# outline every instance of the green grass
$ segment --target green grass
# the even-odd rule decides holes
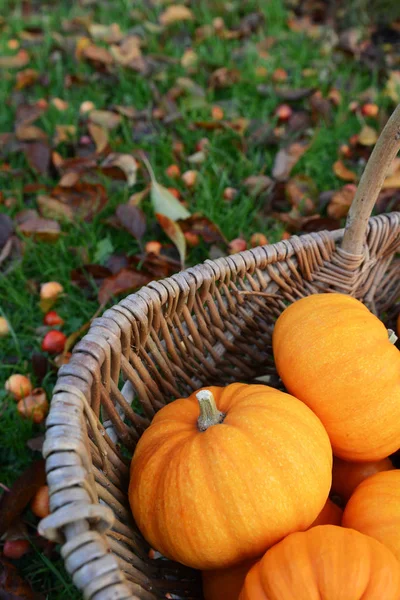
[[[152,96],[150,80],[133,71],[118,69],[111,78],[98,73],[90,63],[75,60],[73,49],[59,51],[53,34],[62,34],[66,20],[91,14],[93,23],[118,23],[123,33],[134,28],[142,33],[145,41],[144,54],[152,53],[179,59],[190,44],[198,54],[200,67],[195,75],[188,74],[179,62],[168,64],[153,80],[161,96],[165,95],[179,77],[191,77],[207,91],[203,105],[194,105],[186,96],[177,101],[183,117],[170,128],[159,126],[156,140],[132,141],[132,124],[125,120],[110,136],[111,150],[119,152],[145,150],[161,184],[178,187],[192,212],[202,212],[218,224],[229,240],[242,235],[246,240],[256,231],[265,233],[271,242],[279,241],[284,227],[262,211],[262,201],[247,196],[241,182],[251,174],[270,173],[278,147],[249,147],[243,152],[239,135],[232,130],[206,131],[190,126],[194,121],[210,121],[210,106],[218,103],[236,116],[276,125],[274,111],[281,102],[272,89],[268,97],[261,96],[256,89],[260,83],[271,84],[270,75],[277,67],[284,67],[290,76],[287,85],[293,88],[315,86],[326,96],[332,87],[340,87],[343,103],[334,110],[331,124],[320,120],[313,127],[312,146],[292,171],[312,178],[319,192],[343,186],[330,168],[337,157],[338,147],[361,128],[358,118],[348,111],[348,104],[371,86],[378,86],[375,75],[347,57],[323,51],[322,42],[291,31],[287,28],[287,14],[281,0],[243,3],[233,0],[224,17],[228,27],[237,25],[243,14],[261,8],[265,15],[267,27],[245,40],[223,40],[214,36],[199,42],[193,41],[196,27],[209,24],[224,10],[222,1],[192,2],[196,20],[194,24],[173,26],[165,33],[150,32],[143,21],[155,23],[162,8],[123,0],[91,3],[87,8],[63,0],[53,4],[34,2],[31,16],[24,16],[20,2],[4,2],[0,55],[14,54],[7,45],[12,38],[20,41],[22,32],[30,25],[42,27],[44,34],[41,43],[27,46],[32,60],[28,66],[47,76],[47,82],[40,82],[22,91],[24,102],[60,97],[70,104],[64,113],[52,106],[36,123],[52,138],[58,125],[76,125],[78,138],[86,133],[85,120],[79,113],[81,102],[91,101],[101,110],[116,105],[130,105],[140,110],[148,106]],[[54,245],[26,240],[23,259],[4,274],[0,271],[0,311],[10,322],[12,334],[0,340],[0,382],[16,372],[29,373],[34,380],[31,363],[32,352],[40,350],[42,315],[33,287],[50,280],[61,281],[66,293],[56,307],[65,321],[64,331],[68,335],[88,321],[98,306],[96,299],[70,283],[70,271],[86,262],[104,262],[109,254],[120,251],[133,256],[140,246],[129,234],[110,228],[104,220],[113,214],[117,205],[127,201],[132,192],[143,189],[143,175],[139,174],[137,185],[132,189],[106,178],[102,180],[108,195],[108,205],[91,223],[62,224],[63,234]],[[43,427],[19,419],[14,401],[2,390],[0,394],[0,482],[9,486],[15,477],[35,456],[26,446],[26,441],[42,432]],[[0,166],[7,161],[18,176],[0,170],[0,184],[4,199],[17,198],[11,209],[0,203],[0,210],[14,216],[23,209],[36,207],[36,194],[23,195],[24,184],[36,182],[54,186],[58,181],[33,173],[21,151],[0,160]],[[52,562],[36,550],[21,562],[22,572],[49,599],[79,598],[60,562]],[[172,182],[164,173],[167,166],[175,161],[172,148],[174,139],[183,141],[187,155],[194,153],[196,144],[203,137],[209,137],[210,145],[206,160],[199,167],[199,180],[194,192],[187,191],[181,182]],[[16,103],[22,98],[15,90],[15,71],[6,71],[0,78],[0,132],[14,131]],[[206,90],[211,71],[221,67],[238,68],[241,79],[232,86],[221,90]],[[150,202],[147,198],[142,205],[149,220],[145,241],[157,238],[167,241],[153,219]],[[190,266],[208,258],[208,246],[202,244],[188,253],[186,264]],[[260,55],[257,45],[266,34],[277,39],[265,58]],[[236,187],[240,192],[232,203],[223,201],[223,189],[228,186]],[[86,77],[86,84],[65,87],[66,75]],[[51,371],[45,378],[43,384],[49,396],[56,377]],[[63,156],[71,155],[71,148],[62,143],[56,149]],[[256,74],[256,67],[266,67],[267,77]],[[388,101],[379,95],[377,101],[385,107]],[[181,160],[182,171],[193,167]],[[313,69],[313,73],[303,74],[304,69]],[[306,100],[293,106],[307,106]]]

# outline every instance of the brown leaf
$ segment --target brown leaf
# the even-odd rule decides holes
[[[328,206],[327,209],[328,216],[339,220],[347,215],[348,211],[353,200],[355,195],[356,190],[356,186],[353,184],[347,184],[333,194]]]
[[[392,99],[395,104],[399,103],[400,99],[400,70],[391,70],[387,81],[385,91],[386,95]]]
[[[37,217],[31,217],[18,226],[20,233],[28,237],[31,237],[37,240],[48,242],[54,242],[60,237],[61,233],[60,225],[56,221]]]
[[[127,293],[133,290],[149,283],[152,279],[152,277],[142,272],[131,269],[122,269],[122,270],[106,278],[101,285],[98,294],[98,299],[101,304],[107,303],[112,297],[122,293]]]
[[[17,106],[16,113],[16,128],[22,124],[27,125],[36,121],[39,117],[43,115],[46,110],[43,106],[40,106],[36,104],[21,104]]]
[[[21,68],[25,66],[29,63],[30,59],[28,52],[24,49],[20,49],[16,55],[10,56],[0,56],[0,68],[6,69]]]
[[[318,190],[314,182],[311,178],[304,175],[297,175],[287,182],[285,190],[292,206],[298,210],[302,216],[314,214],[316,210],[315,202],[318,195]]]
[[[217,225],[205,216],[197,213],[186,219],[178,222],[181,228],[184,233],[189,232],[201,236],[206,243],[224,244],[228,244],[228,241],[223,234]]]
[[[27,447],[31,450],[33,451],[42,452],[43,444],[45,440],[45,436],[43,435],[39,435],[38,437],[32,438],[26,442]]]
[[[159,17],[160,24],[164,26],[168,26],[174,23],[183,21],[192,20],[195,18],[191,10],[187,7],[183,5],[170,5]]]
[[[112,176],[112,173],[116,170],[121,172],[126,180],[128,186],[132,186],[136,183],[137,171],[137,163],[135,159],[132,155],[128,154],[110,153],[101,164],[101,168],[104,174]]]
[[[113,45],[110,49],[111,54],[116,62],[122,66],[134,66],[136,61],[140,58],[142,53],[140,48],[141,44],[140,38],[136,36],[127,36],[119,46]]]
[[[64,187],[71,187],[75,185],[79,180],[80,176],[79,172],[71,171],[69,171],[62,176],[59,182],[59,186]]]
[[[336,176],[343,180],[348,181],[356,181],[357,179],[357,174],[346,167],[342,161],[339,160],[335,162],[333,166],[333,170]]]
[[[377,142],[378,136],[376,130],[371,127],[367,125],[364,125],[358,135],[358,143],[364,146],[372,146]]]
[[[310,96],[315,92],[315,88],[284,88],[278,87],[274,89],[274,93],[281,99],[289,102],[292,101],[297,101],[306,98]]]
[[[38,593],[34,593],[31,587],[19,574],[15,566],[11,563],[7,561],[2,557],[0,557],[0,600],[44,600],[44,596]]]
[[[100,154],[107,148],[109,140],[108,134],[107,130],[103,127],[95,123],[89,122],[88,125],[88,130],[90,135],[95,143],[96,147],[96,153]]]
[[[93,281],[96,286],[99,286],[103,280],[109,277],[112,273],[109,268],[96,264],[87,264],[75,269],[71,271],[70,276],[71,282],[81,288],[89,288],[93,286]]]
[[[12,219],[7,215],[3,213],[0,213],[0,249],[4,247],[6,243],[12,235],[14,231],[14,225]]]
[[[57,145],[64,142],[71,142],[75,138],[77,129],[75,125],[56,125],[56,133],[54,137],[54,144]]]
[[[384,182],[382,186],[382,189],[400,188],[400,170],[392,175],[387,177]]]
[[[24,70],[17,73],[16,77],[16,81],[15,90],[21,90],[31,86],[38,81],[39,77],[39,72],[33,69],[28,69],[30,68]]]
[[[142,210],[136,206],[128,204],[122,204],[117,207],[116,215],[121,224],[135,239],[140,240],[143,236],[146,230],[146,219]]]
[[[34,351],[31,358],[31,362],[33,373],[34,373],[36,382],[40,386],[49,369],[49,360],[47,356],[39,352]]]
[[[69,210],[65,212],[72,212],[75,218],[87,221],[91,221],[94,216],[102,211],[107,202],[106,190],[102,184],[97,184],[78,181],[75,185],[68,187],[61,187],[60,185],[54,188],[51,193],[51,197],[54,198],[67,206]]]
[[[121,31],[120,27],[118,23],[114,23],[107,25],[93,23],[88,26],[89,33],[94,40],[102,41],[110,44],[119,42],[123,39],[123,35]]]
[[[165,214],[156,213],[155,215],[158,222],[166,234],[171,240],[177,248],[179,254],[182,267],[184,267],[184,263],[186,251],[186,239],[180,226],[177,222],[164,215]]]
[[[89,44],[83,49],[82,54],[87,60],[100,63],[104,65],[112,65],[114,61],[113,57],[110,52],[104,48],[93,44]]]
[[[247,188],[248,192],[251,196],[258,197],[262,192],[266,191],[273,186],[273,181],[270,177],[263,175],[254,175],[250,176],[243,181],[243,185]]]
[[[47,140],[47,134],[43,130],[38,127],[34,125],[30,125],[22,124],[16,128],[16,138],[21,141],[30,141],[43,140]]]
[[[307,150],[309,148],[309,144],[296,142],[286,148],[282,149],[277,153],[272,172],[273,177],[278,181],[285,181],[289,176],[293,168],[298,161]]]
[[[105,110],[95,110],[90,111],[89,120],[93,123],[102,127],[109,131],[110,131],[118,127],[121,122],[121,116],[113,112]]]
[[[151,275],[152,279],[157,278],[164,278],[178,272],[181,268],[180,262],[168,256],[162,254],[158,255],[145,253],[147,254],[141,254],[131,257],[131,260],[134,265],[140,265],[143,270]]]
[[[139,206],[143,199],[149,194],[150,190],[150,186],[148,186],[139,192],[137,192],[131,195],[127,203],[133,206]]]
[[[46,480],[45,471],[45,460],[40,460],[32,463],[14,482],[9,492],[5,492],[0,500],[0,536],[4,533],[21,514],[24,510],[36,492],[38,488],[45,484]]]
[[[37,172],[42,175],[47,175],[50,164],[51,150],[49,145],[44,141],[34,141],[36,142],[26,143],[24,149],[27,160],[31,168]]]
[[[314,112],[323,117],[326,122],[330,122],[332,114],[332,108],[331,104],[328,99],[324,98],[319,90],[311,96],[310,101],[310,105]]]
[[[240,78],[240,71],[236,69],[229,69],[225,67],[221,67],[214,71],[211,75],[209,79],[209,85],[211,88],[215,88],[219,89],[229,87],[238,82]]]
[[[55,198],[45,195],[39,195],[37,198],[37,203],[41,214],[46,218],[54,219],[63,221],[64,220],[72,222],[74,218],[74,214],[71,208],[65,203]]]

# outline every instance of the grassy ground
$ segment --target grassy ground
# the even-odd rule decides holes
[[[61,98],[69,104],[62,113],[52,105],[36,123],[52,139],[58,125],[74,125],[79,139],[85,127],[79,108],[83,101],[92,101],[98,110],[120,105],[144,109],[152,100],[152,86],[156,85],[161,97],[171,88],[178,77],[188,77],[187,70],[179,63],[186,46],[193,46],[199,58],[198,71],[190,77],[206,91],[203,103],[177,100],[182,118],[168,128],[158,123],[155,137],[133,141],[131,124],[126,118],[110,136],[111,149],[127,153],[140,149],[146,152],[162,185],[178,187],[192,212],[202,212],[219,225],[228,240],[241,236],[248,240],[253,232],[263,232],[272,243],[281,238],[284,226],[264,213],[262,202],[247,195],[241,181],[253,174],[270,174],[277,148],[247,145],[244,152],[240,136],[230,129],[209,131],[192,127],[195,121],[210,121],[211,106],[218,105],[234,117],[275,123],[274,111],[282,102],[272,90],[266,98],[257,92],[257,85],[271,82],[270,74],[280,67],[287,71],[290,88],[316,87],[325,97],[332,88],[340,88],[342,99],[340,106],[333,106],[331,123],[320,119],[313,127],[311,147],[293,170],[312,179],[319,192],[339,188],[343,185],[332,172],[332,165],[337,158],[339,146],[360,130],[359,116],[348,111],[348,104],[372,86],[378,90],[377,102],[385,108],[389,101],[381,96],[375,74],[347,56],[327,52],[323,41],[288,29],[287,14],[280,0],[259,3],[251,0],[245,3],[234,0],[227,10],[221,2],[192,2],[195,22],[173,25],[166,34],[141,23],[141,13],[149,23],[156,23],[163,7],[120,0],[83,3],[58,2],[50,7],[43,3],[33,3],[31,14],[25,17],[18,2],[8,3],[2,14],[0,56],[15,54],[9,40],[27,43],[23,34],[29,26],[39,27],[43,34],[38,44],[27,44],[31,60],[28,66],[46,77],[21,92],[15,92],[16,71],[6,71],[0,78],[0,132],[14,131],[16,104],[21,101],[33,103],[41,99]],[[57,280],[63,284],[66,294],[56,308],[65,320],[64,330],[67,335],[75,331],[92,316],[98,306],[97,299],[70,283],[70,270],[89,262],[104,263],[111,253],[136,254],[139,244],[126,232],[110,228],[105,219],[113,214],[117,205],[128,200],[130,194],[144,188],[143,174],[139,174],[137,186],[129,188],[104,176],[101,180],[108,194],[107,208],[90,222],[62,223],[63,234],[54,244],[25,240],[24,258],[0,277],[0,312],[10,321],[12,334],[0,340],[0,380],[4,381],[14,372],[32,373],[31,358],[33,352],[40,351],[42,315],[34,287],[44,281]],[[58,50],[56,34],[65,35],[65,22],[89,14],[93,23],[118,23],[123,32],[133,29],[143,31],[147,52],[177,59],[167,63],[155,81],[128,69],[117,68],[111,77],[96,71],[90,62],[76,59],[73,49]],[[14,402],[0,389],[0,482],[9,486],[15,477],[37,454],[27,448],[26,441],[40,433],[44,427],[19,419]],[[36,194],[24,194],[24,185],[35,182],[54,187],[60,178],[37,174],[29,167],[23,152],[0,157],[0,165],[8,163],[11,170],[0,169],[0,184],[4,199],[0,209],[14,218],[23,208],[36,208]],[[50,562],[42,553],[34,552],[22,562],[23,574],[49,599],[78,597],[59,563]],[[188,155],[194,153],[197,142],[206,135],[210,143],[206,159],[198,168],[199,178],[194,192],[187,190],[182,182],[175,183],[165,175],[165,168],[174,162],[173,141],[182,141]],[[201,41],[194,41],[194,30],[201,25],[211,25],[214,19],[222,14],[228,28],[237,24],[242,17],[255,10],[263,10],[266,25],[244,40],[222,39],[214,35]],[[212,89],[207,86],[209,74],[219,67],[236,68],[240,74],[240,81],[225,89]],[[167,240],[155,223],[148,197],[142,205],[149,225],[144,241],[155,239]],[[194,264],[208,257],[209,247],[202,243],[188,252],[186,265]],[[264,55],[256,46],[267,35],[275,39],[274,45]],[[223,190],[228,186],[239,189],[238,195],[231,203],[223,200]],[[82,76],[87,83],[65,87],[67,75]],[[50,396],[56,375],[50,371],[42,383]],[[71,155],[71,146],[61,144],[56,150],[63,156]],[[193,168],[182,159],[181,170]]]

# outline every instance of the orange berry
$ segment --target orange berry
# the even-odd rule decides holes
[[[162,244],[158,241],[154,240],[150,240],[152,241],[147,242],[145,246],[145,249],[146,253],[151,254],[159,255],[161,251],[162,248]]]
[[[362,104],[361,110],[362,114],[367,117],[375,117],[377,116],[379,112],[379,106],[373,103],[367,103],[363,105]]]
[[[5,389],[14,396],[15,399],[18,400],[27,396],[31,393],[32,389],[32,385],[29,379],[25,376],[21,374],[13,374],[8,379],[5,384]]]
[[[3,318],[5,317],[0,317],[0,338],[8,335],[10,331],[9,325],[7,319]]]
[[[224,200],[229,201],[227,202],[233,201],[236,197],[239,191],[232,187],[226,187],[223,192],[223,196]]]
[[[246,250],[247,246],[247,245],[246,241],[242,238],[234,238],[229,244],[229,252],[230,254],[234,254]]]
[[[30,395],[19,400],[17,407],[18,412],[22,418],[32,419],[36,423],[41,423],[47,415],[49,407],[45,391],[41,388],[35,388]]]
[[[275,112],[276,115],[280,121],[288,121],[292,115],[293,114],[293,110],[292,109],[289,105],[285,104],[283,104],[278,107]]]
[[[179,166],[175,164],[170,164],[172,165],[168,166],[165,172],[167,176],[174,179],[180,177],[181,172]]]
[[[211,114],[213,119],[219,121],[223,119],[224,117],[224,112],[222,108],[218,106],[213,106],[211,110]]]
[[[43,321],[45,325],[51,326],[62,325],[64,324],[64,320],[60,317],[56,311],[49,311],[44,317]]]
[[[20,44],[18,40],[14,39],[10,39],[7,44],[8,48],[12,50],[16,50],[19,48]]]
[[[49,486],[45,485],[39,488],[35,494],[31,502],[30,506],[32,511],[34,515],[40,518],[44,518],[50,514],[49,497]]]
[[[57,298],[63,291],[63,286],[59,283],[55,281],[50,281],[52,282],[47,282],[41,285],[40,296],[41,300],[53,299]]]
[[[47,109],[48,105],[47,99],[41,98],[36,101],[36,106],[37,106],[42,109]]]
[[[287,71],[282,68],[278,68],[273,72],[272,77],[273,81],[278,82],[282,82],[287,81],[288,77]]]
[[[286,240],[290,238],[291,236],[289,232],[285,231],[282,234],[281,238],[282,240]]]
[[[95,107],[94,103],[91,101],[85,101],[81,103],[79,110],[80,114],[84,114],[89,112],[93,110]]]
[[[250,239],[250,243],[251,247],[261,246],[266,245],[268,244],[268,240],[266,236],[262,233],[257,232],[257,233],[252,234],[251,238]]]
[[[200,241],[199,235],[195,233],[189,231],[184,233],[184,236],[189,247],[195,247],[199,245]]]
[[[182,179],[188,188],[189,187],[193,187],[195,184],[197,179],[198,173],[196,170],[188,170],[182,174]]]
[[[6,558],[13,559],[18,559],[25,555],[30,549],[30,545],[28,540],[22,539],[16,540],[6,540],[3,547],[3,554]]]

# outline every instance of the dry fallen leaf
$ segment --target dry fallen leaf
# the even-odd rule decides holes
[[[135,239],[140,240],[143,236],[146,230],[146,219],[142,210],[136,206],[129,204],[122,204],[117,207],[116,216],[121,224]]]
[[[54,137],[54,144],[57,145],[64,142],[71,142],[75,138],[77,129],[75,125],[56,125],[56,133]]]
[[[328,216],[336,219],[340,219],[346,216],[352,202],[354,198],[357,187],[353,184],[347,184],[342,188],[334,193],[328,205],[327,210]]]
[[[89,33],[93,39],[97,41],[101,41],[105,42],[109,44],[115,43],[119,43],[123,39],[123,35],[121,31],[120,27],[118,23],[114,23],[107,25],[93,23],[88,26]]]
[[[386,95],[390,97],[396,104],[400,101],[400,70],[393,70],[389,72],[389,76],[386,85],[385,91]]]
[[[121,116],[113,112],[105,110],[99,110],[95,109],[90,112],[89,116],[89,120],[93,123],[102,127],[110,131],[118,127],[121,121]]]
[[[103,127],[94,123],[90,122],[88,124],[88,130],[91,137],[95,143],[96,147],[96,153],[100,154],[107,148],[109,140],[107,130]]]
[[[67,204],[62,202],[57,199],[50,196],[44,195],[39,195],[37,198],[37,203],[40,211],[42,215],[46,218],[72,222],[74,218],[74,214],[71,208]]]
[[[19,232],[27,237],[32,237],[33,239],[48,242],[54,242],[60,237],[61,233],[60,225],[55,220],[46,219],[36,216],[32,216],[21,223],[18,227]]]
[[[16,55],[10,56],[0,56],[0,68],[9,69],[17,68],[21,68],[25,66],[29,63],[30,59],[28,52],[24,49],[21,49]]]
[[[16,81],[15,90],[21,90],[31,86],[39,79],[39,72],[33,69],[28,68],[24,70],[17,73],[16,77]]]
[[[75,219],[82,219],[88,222],[97,214],[103,210],[107,202],[107,196],[106,191],[103,185],[91,183],[84,181],[79,181],[68,187],[56,186],[51,192],[52,197],[68,207],[67,213],[70,214],[71,210]]]
[[[24,151],[28,162],[31,168],[42,175],[47,175],[50,164],[51,150],[49,145],[44,139],[39,141],[29,142],[24,145]]]
[[[358,135],[358,143],[359,143],[364,146],[373,146],[376,142],[378,138],[378,135],[375,129],[367,125],[364,125]]]
[[[190,20],[194,20],[194,16],[192,11],[188,7],[181,5],[171,5],[161,14],[159,18],[160,24],[164,26],[168,26],[174,23],[184,21]]]
[[[343,180],[348,181],[356,181],[357,179],[357,174],[347,168],[342,161],[339,160],[335,162],[333,166],[333,170],[336,176]]]
[[[228,241],[223,234],[218,226],[205,216],[200,214],[196,213],[179,223],[183,232],[189,232],[201,236],[206,243],[228,244]]]
[[[47,134],[43,130],[38,127],[34,125],[26,124],[22,124],[16,128],[16,138],[21,141],[28,141],[47,140]]]
[[[158,222],[166,234],[171,240],[177,248],[180,258],[182,268],[184,268],[184,263],[186,251],[186,239],[180,225],[173,220],[166,216],[162,214],[156,213],[156,217]]]
[[[111,46],[110,52],[114,59],[116,63],[122,66],[130,66],[131,63],[141,57],[141,41],[139,37],[135,36],[127,36],[119,46],[115,45]]]
[[[272,172],[274,179],[278,181],[283,181],[287,180],[293,168],[298,161],[309,148],[309,144],[296,142],[286,148],[279,150],[276,156]]]
[[[0,596],[1,600],[44,600],[44,596],[42,594],[34,593],[29,583],[20,576],[16,567],[10,562],[9,562],[2,557],[0,557]]]
[[[103,281],[98,292],[98,299],[101,304],[107,303],[112,297],[122,293],[127,293],[133,290],[149,283],[152,279],[152,277],[142,272],[127,268],[124,268],[115,274],[108,277]]]
[[[114,59],[112,55],[109,51],[102,47],[92,44],[85,46],[82,52],[82,56],[84,56],[87,60],[100,63],[106,65],[113,65]]]
[[[109,174],[110,170],[115,169],[122,171],[125,176],[128,186],[132,186],[135,185],[137,176],[137,163],[134,157],[130,154],[126,154],[110,153],[102,163],[101,166],[102,169],[105,174]]]

